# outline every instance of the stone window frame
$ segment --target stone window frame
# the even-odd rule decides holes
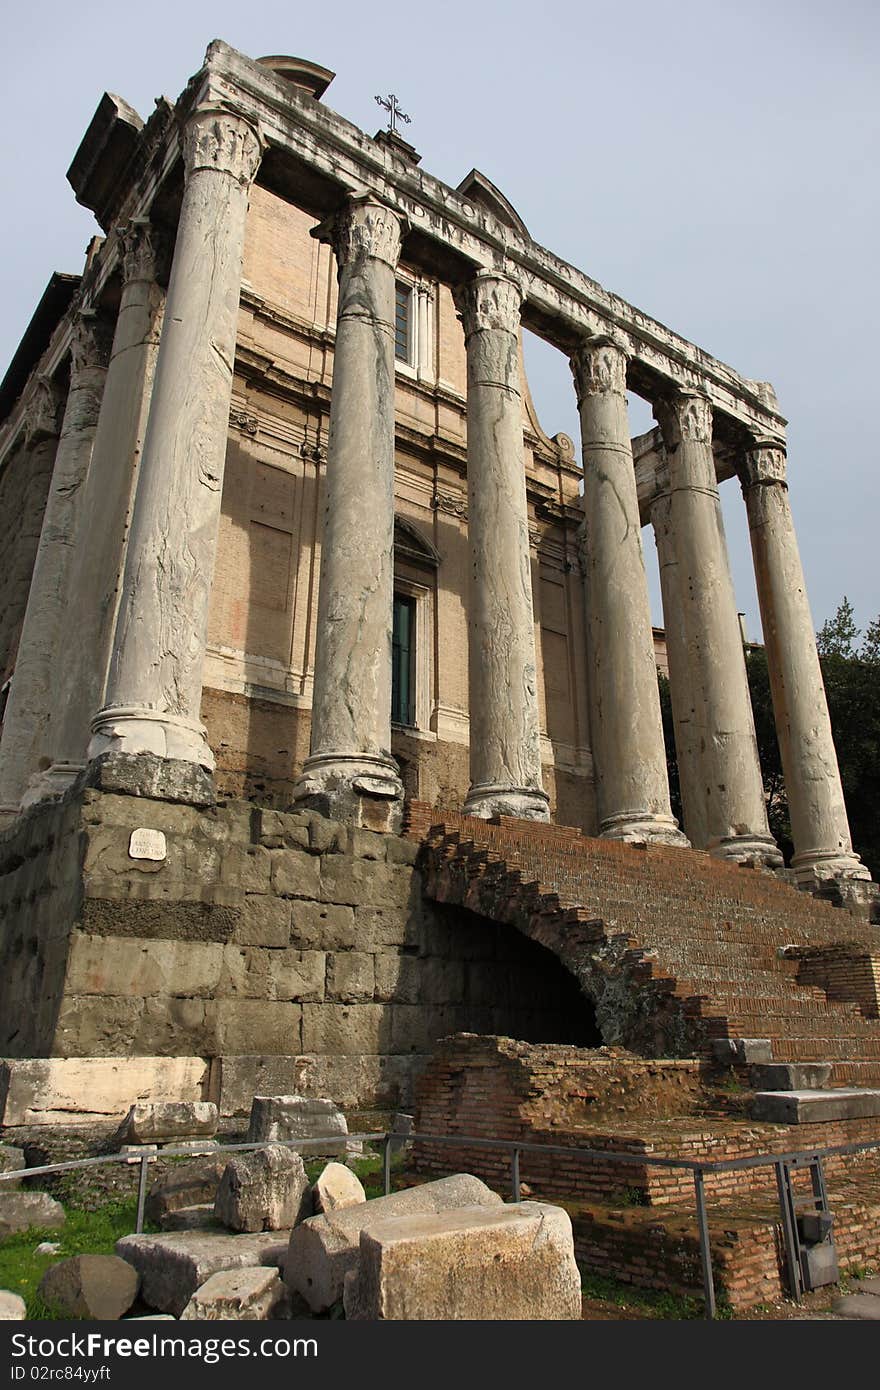
[[[435,288],[431,282],[399,268],[395,281],[395,316],[398,295],[402,290],[407,294],[408,324],[408,351],[406,359],[395,353],[395,372],[414,381],[435,380],[435,366],[434,329],[436,311]]]
[[[433,720],[433,667],[435,642],[436,604],[435,600],[436,576],[440,558],[433,546],[408,519],[395,514],[394,573],[393,588],[394,594],[414,600],[413,671],[412,724],[393,723],[392,727],[400,732],[430,734]]]

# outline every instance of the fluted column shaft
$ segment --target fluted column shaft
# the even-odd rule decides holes
[[[594,763],[600,836],[686,845],[671,811],[648,589],[642,547],[638,499],[628,423],[625,350],[611,340],[599,338],[585,342],[571,359],[581,421],[584,474],[584,504],[583,544],[591,741]]]
[[[773,443],[756,447],[747,454],[740,474],[747,510],[777,735],[780,747],[795,851],[791,864],[799,880],[809,885],[828,878],[870,878],[867,870],[853,851],[815,637],[789,500],[784,450]]]
[[[685,832],[694,847],[704,848],[708,840],[700,773],[699,724],[696,714],[696,692],[691,680],[678,562],[671,516],[671,499],[667,475],[664,489],[651,504],[651,518],[657,549],[677,765]]]
[[[321,558],[310,753],[295,791],[296,800],[350,824],[394,831],[401,822],[403,787],[390,752],[391,716],[395,406],[394,330],[395,278],[404,228],[401,217],[371,197],[356,199],[317,233],[332,242],[336,254],[339,285]]]
[[[700,751],[701,788],[706,820],[706,846],[717,856],[778,866],[783,862],[769,831],[741,635],[725,539],[712,450],[712,409],[708,398],[698,393],[682,392],[657,404],[656,412],[665,440],[670,478],[671,511],[679,573],[679,592],[687,642],[690,681],[695,703],[695,725]]]
[[[70,570],[71,603],[76,607],[76,622],[63,627],[49,735],[51,765],[34,791],[36,796],[62,792],[85,766],[91,718],[102,705],[120,595],[120,584],[162,322],[164,292],[156,282],[156,234],[147,221],[134,221],[122,233],[123,283],[105,389],[82,505],[89,526],[79,535]]]
[[[534,624],[523,447],[523,413],[519,372],[519,331],[522,291],[513,279],[491,271],[481,271],[455,295],[463,321],[467,355],[467,454],[471,567],[469,591],[469,670],[470,784],[464,812],[486,818],[499,814],[547,820],[549,800],[542,786]]]
[[[62,622],[69,595],[70,563],[82,514],[82,500],[106,377],[110,337],[107,327],[92,314],[79,314],[74,328],[70,356],[70,383],[47,500],[0,745],[0,804],[8,814],[25,799],[29,778],[48,763],[48,730],[56,683]]]
[[[89,755],[94,760],[109,754],[146,755],[211,770],[214,762],[200,718],[202,674],[226,451],[248,191],[260,161],[260,136],[245,119],[224,109],[199,107],[189,116],[183,136],[185,185],[132,520],[104,705],[94,719]]]

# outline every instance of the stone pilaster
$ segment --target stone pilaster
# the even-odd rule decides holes
[[[677,765],[685,832],[694,847],[704,848],[708,840],[700,772],[699,725],[695,690],[692,685],[681,593],[678,561],[672,524],[668,472],[659,481],[661,490],[651,505],[651,520],[657,549]]]
[[[671,811],[649,599],[642,548],[640,518],[628,422],[626,391],[626,351],[608,338],[585,341],[571,359],[581,421],[584,475],[584,584],[588,658],[590,725],[600,833],[603,837],[686,845]]]
[[[688,650],[689,680],[695,707],[695,738],[700,750],[701,790],[705,809],[706,847],[716,856],[779,867],[783,861],[769,830],[740,630],[726,546],[712,450],[712,407],[708,398],[697,392],[683,391],[657,404],[655,411],[662,430],[669,464],[672,524],[678,563],[678,590]]]
[[[116,776],[107,759],[115,759],[127,786],[143,780],[145,788],[185,798],[203,799],[211,796],[210,775],[214,761],[200,717],[202,674],[226,450],[248,192],[261,158],[261,139],[251,124],[238,114],[217,107],[199,107],[188,117],[183,135],[185,185],[137,487],[104,703],[93,720],[89,755],[95,778],[110,786]]]
[[[355,199],[317,232],[332,243],[337,258],[339,291],[328,446],[310,752],[295,792],[296,800],[344,822],[392,831],[400,826],[404,790],[391,754],[391,704],[395,405],[394,324],[395,275],[404,228],[401,217],[371,197]]]
[[[519,367],[520,287],[511,277],[483,270],[456,292],[456,302],[463,321],[467,354],[467,432],[469,536],[471,557],[469,597],[469,706],[471,783],[464,807],[466,813],[488,818],[499,814],[547,820],[549,800],[542,786],[536,659],[523,446],[523,420]]]
[[[51,765],[31,791],[30,798],[62,793],[85,766],[91,719],[103,702],[119,600],[122,573],[160,335],[165,294],[157,282],[157,261],[165,254],[159,236],[146,220],[135,220],[120,230],[123,283],[103,401],[83,498],[83,514],[89,518],[88,532],[80,535],[71,564],[70,589],[78,620],[63,629],[50,726]]]
[[[759,442],[746,455],[739,473],[746,503],[777,735],[780,747],[795,851],[792,864],[798,883],[815,888],[830,879],[870,879],[868,871],[853,851],[815,637],[789,500],[784,449],[776,442]]]
[[[83,511],[82,501],[105,383],[110,342],[109,329],[93,313],[79,313],[74,325],[70,351],[70,384],[61,427],[0,744],[0,806],[7,816],[17,811],[26,795],[29,777],[48,765],[48,731],[60,664],[60,640],[70,593],[70,564]],[[67,623],[77,620],[74,603]]]

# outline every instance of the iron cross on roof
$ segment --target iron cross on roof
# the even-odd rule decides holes
[[[397,96],[393,93],[384,98],[377,95],[374,100],[389,113],[388,127],[389,133],[397,133],[395,122],[398,118],[409,125],[411,118],[400,108]]]

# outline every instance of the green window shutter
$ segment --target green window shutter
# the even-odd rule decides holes
[[[415,598],[394,594],[393,606],[392,653],[392,722],[411,726],[414,722],[413,679],[415,640]]]

